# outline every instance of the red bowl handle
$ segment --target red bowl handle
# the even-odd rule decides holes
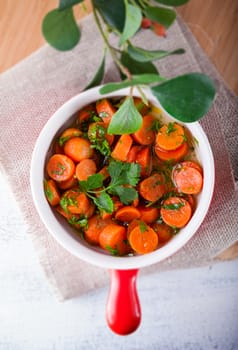
[[[120,335],[127,335],[135,331],[138,327],[140,323],[141,317],[141,309],[136,287],[136,279],[139,269],[134,269],[130,270],[110,270],[111,284],[107,304],[106,310],[106,314],[107,322],[112,331]]]

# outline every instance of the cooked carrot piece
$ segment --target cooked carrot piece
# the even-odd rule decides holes
[[[150,227],[141,221],[134,229],[132,229],[128,237],[129,242],[132,248],[136,253],[143,254],[149,253],[153,251],[157,248],[158,244],[158,237],[155,231]]]
[[[136,162],[138,152],[144,147],[140,145],[135,145],[131,147],[129,151],[127,156],[127,160],[126,161],[131,163],[132,162]]]
[[[90,202],[87,196],[83,193],[79,192],[79,190],[75,189],[76,190],[72,189],[66,191],[63,195],[61,199],[60,204],[65,211],[74,214],[80,214],[85,215],[89,209],[90,205]]]
[[[135,219],[133,220],[128,223],[127,230],[127,237],[129,237],[131,231],[142,222],[140,219]]]
[[[58,186],[61,190],[65,190],[70,189],[74,187],[78,184],[78,181],[74,174],[70,179],[64,181],[58,182]]]
[[[74,175],[75,169],[75,165],[73,161],[68,156],[60,154],[53,154],[55,155],[51,156],[47,163],[46,168],[48,174],[53,180],[58,181],[65,181],[69,179]]]
[[[133,132],[133,137],[136,142],[142,145],[150,145],[154,142],[155,138],[155,133],[153,129],[153,125],[155,120],[153,116],[149,115],[147,115],[143,117],[142,125],[140,129],[134,133]]]
[[[82,131],[76,128],[69,128],[65,130],[60,136],[58,140],[59,145],[62,147],[65,143],[65,142],[74,137],[82,136]]]
[[[140,218],[144,222],[149,224],[154,222],[159,216],[159,209],[154,207],[143,207],[141,206],[137,209],[139,209],[141,215]]]
[[[184,166],[191,167],[196,169],[202,174],[203,174],[203,170],[202,168],[197,162],[193,161],[184,161],[182,162],[177,165],[176,165],[175,169],[179,168],[177,169],[179,169],[183,167]]]
[[[53,206],[55,206],[59,204],[60,200],[60,194],[58,190],[57,186],[54,180],[50,179],[48,180],[44,180],[44,191],[47,199],[49,203]]]
[[[156,144],[160,149],[168,151],[174,150],[181,146],[183,142],[184,143],[185,139],[185,135],[184,128],[180,125],[176,123],[170,123],[162,126],[159,130],[156,137]]]
[[[128,134],[125,134],[121,135],[114,148],[111,154],[112,157],[117,160],[122,161],[126,161],[130,149],[133,141],[130,135]]]
[[[156,145],[154,149],[156,154],[158,158],[164,161],[171,161],[176,162],[180,160],[185,157],[188,152],[189,149],[188,144],[187,142],[183,142],[181,146],[174,150],[167,151],[163,150]]]
[[[101,231],[101,232],[99,236],[99,243],[102,248],[109,251],[111,254],[116,255],[124,255],[128,250],[128,246],[126,243],[126,228],[123,226],[113,223],[108,225]]]
[[[165,243],[169,241],[173,236],[173,231],[171,227],[164,223],[156,223],[152,226],[157,235],[158,235],[159,243]]]
[[[84,232],[84,236],[86,241],[91,244],[96,245],[100,244],[99,243],[99,236],[102,231],[108,224],[112,223],[111,219],[103,219],[98,215],[93,215],[88,221],[88,227]]]
[[[139,187],[139,192],[142,197],[147,200],[152,202],[156,201],[162,197],[166,191],[165,179],[164,178],[161,174],[156,173],[140,182]]]
[[[152,158],[151,151],[149,147],[143,147],[143,148],[139,150],[136,156],[136,163],[138,163],[141,167],[141,172],[140,174],[142,177],[146,177],[150,175],[152,167]]]
[[[129,222],[135,219],[138,219],[140,216],[141,215],[139,210],[136,208],[132,206],[123,206],[122,208],[118,209],[115,215],[115,218],[120,221],[125,222]]]
[[[141,98],[137,97],[133,97],[134,103],[134,104],[136,108],[142,116],[148,113],[150,108],[150,107],[143,102]]]
[[[77,119],[79,124],[80,124],[88,120],[95,112],[95,106],[94,104],[90,104],[81,109],[78,113],[78,117]]]
[[[84,159],[93,157],[93,150],[91,147],[90,142],[86,139],[79,137],[73,137],[65,143],[64,147],[64,151],[66,155],[70,157],[73,161],[79,162]]]
[[[189,221],[191,217],[192,213],[191,205],[184,198],[178,197],[168,197],[163,203],[160,213],[163,221],[168,225],[173,227],[180,228],[184,227]]]
[[[90,176],[96,173],[97,169],[96,167],[96,163],[91,159],[83,159],[82,161],[77,164],[75,173],[78,180],[82,181],[86,181],[88,178]]]
[[[108,178],[110,175],[108,172],[108,166],[105,166],[98,172],[103,175],[103,178],[104,180]]]
[[[96,110],[99,116],[100,117],[101,117],[104,122],[108,125],[112,117],[116,111],[116,109],[111,103],[108,99],[104,98],[106,99],[102,99],[96,103]]]
[[[197,194],[201,191],[203,184],[203,176],[197,168],[185,165],[179,166],[176,167],[173,172],[173,180],[178,190],[186,194]]]

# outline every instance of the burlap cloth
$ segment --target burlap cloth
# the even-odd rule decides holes
[[[29,180],[29,173],[32,151],[37,138],[44,124],[57,109],[61,105],[71,97],[80,92],[92,77],[101,59],[101,40],[90,15],[80,23],[82,31],[82,39],[80,44],[73,50],[69,52],[58,52],[47,45],[11,69],[0,76],[0,104],[1,108],[0,119],[1,123],[0,156],[1,169],[6,175],[27,225],[27,232],[31,237],[43,268],[54,289],[61,298],[71,298],[108,283],[108,271],[92,266],[76,258],[62,248],[50,235],[41,222],[32,202]],[[134,42],[139,46],[143,46],[149,49],[161,49],[170,50],[181,47],[186,49],[186,54],[167,58],[158,62],[158,66],[162,75],[170,77],[189,72],[202,71],[214,79],[217,89],[217,96],[212,108],[202,122],[211,144],[215,159],[216,173],[216,182],[214,196],[208,215],[199,230],[186,246],[173,256],[158,264],[143,269],[142,273],[149,273],[169,269],[193,267],[211,263],[214,257],[237,240],[238,234],[237,188],[235,182],[238,178],[238,134],[237,123],[238,99],[226,86],[221,78],[201,49],[186,26],[179,18],[169,31],[166,39],[161,39],[149,31],[140,32]],[[106,81],[114,81],[118,79],[118,73],[109,58],[106,71]]]

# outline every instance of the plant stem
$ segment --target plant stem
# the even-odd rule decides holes
[[[108,49],[114,62],[118,67],[123,74],[130,80],[132,79],[131,75],[128,69],[124,66],[122,64],[118,58],[115,51],[116,51],[110,44],[103,30],[99,19],[96,11],[94,7],[93,8],[93,13],[95,21],[95,22],[100,33],[106,46]]]

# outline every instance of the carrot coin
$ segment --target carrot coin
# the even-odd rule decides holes
[[[65,190],[75,187],[78,183],[78,182],[77,178],[73,175],[70,179],[64,181],[58,182],[58,186],[61,190]]]
[[[155,231],[150,227],[144,223],[140,222],[130,233],[128,239],[131,246],[133,250],[137,253],[141,254],[145,254],[153,251],[157,248],[158,244],[158,237]]]
[[[69,212],[73,214],[80,214],[85,215],[89,209],[90,205],[90,202],[87,196],[83,193],[76,189],[71,189],[66,191],[60,201],[60,204],[63,209],[67,212]]]
[[[96,173],[97,169],[96,167],[96,163],[91,159],[83,159],[82,161],[77,164],[75,173],[78,180],[82,181],[86,181],[88,178],[90,176]]]
[[[191,206],[188,201],[187,202],[184,198],[178,197],[168,197],[163,203],[160,213],[163,221],[168,225],[173,227],[180,228],[184,227],[189,221],[191,217],[192,213],[192,209]]]
[[[174,150],[167,151],[163,150],[156,145],[155,144],[154,151],[158,158],[164,161],[171,161],[176,162],[180,160],[185,157],[185,156],[188,152],[189,149],[188,144],[187,142],[184,142],[181,146]]]
[[[58,140],[59,145],[62,147],[65,143],[65,142],[74,137],[77,137],[82,135],[82,131],[76,128],[69,128],[65,130],[60,136]]]
[[[163,176],[158,173],[156,173],[140,182],[139,187],[139,192],[142,197],[147,200],[152,202],[156,201],[162,197],[165,194],[166,190],[165,180]]]
[[[66,155],[70,157],[73,161],[79,162],[84,159],[93,157],[93,150],[89,141],[86,139],[79,137],[73,137],[65,143],[64,147],[64,151]]]
[[[102,219],[99,215],[93,215],[88,221],[88,227],[84,232],[85,240],[89,243],[94,245],[98,245],[99,243],[99,236],[103,229],[110,223],[112,223],[111,219],[105,219],[107,220]]]
[[[165,243],[169,241],[173,236],[173,231],[171,227],[164,223],[154,223],[152,227],[157,234],[159,239],[159,243]]]
[[[50,179],[51,180],[44,180],[44,191],[47,199],[52,206],[55,206],[59,204],[60,200],[60,194],[58,190],[57,186],[54,180]]]
[[[154,117],[150,115],[145,115],[147,116],[144,116],[142,121],[142,125],[140,129],[134,133],[133,132],[133,137],[136,142],[142,145],[150,145],[154,142],[155,138],[155,133],[153,129],[154,121],[155,121]]]
[[[68,156],[60,154],[53,154],[55,155],[51,156],[47,163],[46,168],[48,174],[53,180],[58,181],[65,181],[72,177],[75,171],[75,165],[73,161]]]
[[[129,222],[135,219],[138,219],[140,216],[141,215],[139,210],[136,208],[132,206],[125,206],[117,210],[116,215],[115,213],[115,218],[120,221],[127,222]]]
[[[108,251],[113,255],[124,255],[128,250],[128,245],[124,242],[126,242],[126,228],[123,226],[112,223],[112,224],[107,225],[102,231],[99,236],[99,243],[102,248]]]
[[[159,130],[156,137],[156,145],[163,150],[169,151],[174,150],[181,146],[182,144],[185,140],[185,135],[184,128],[180,125],[174,122],[175,123],[170,123],[166,125],[163,125]]]
[[[178,190],[186,194],[197,194],[201,191],[203,184],[203,176],[200,171],[197,168],[185,165],[180,166],[177,166],[173,172],[173,180]]]
[[[141,206],[137,209],[139,209],[140,213],[141,214],[140,219],[146,223],[150,224],[151,223],[158,219],[159,215],[159,209],[154,207],[143,207]]]

